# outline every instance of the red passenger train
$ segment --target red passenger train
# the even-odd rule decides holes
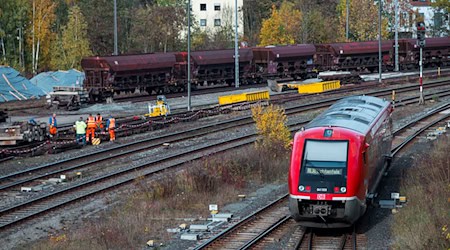
[[[289,203],[289,208],[294,219],[304,226],[325,228],[348,227],[355,223],[365,212],[367,206],[366,199],[373,194],[388,164],[392,139],[391,104],[387,101],[375,97],[365,96],[355,96],[342,99],[335,104],[308,124],[305,129],[296,133],[294,140],[288,179],[290,196]]]

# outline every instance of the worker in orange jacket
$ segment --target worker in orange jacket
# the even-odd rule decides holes
[[[86,138],[87,142],[91,142],[92,144],[92,139],[95,138],[95,131],[97,127],[97,126],[96,122],[95,117],[92,116],[92,114],[89,114],[89,117],[87,119],[87,125]]]
[[[103,123],[103,119],[101,115],[98,113],[95,119],[96,123],[98,129],[102,131],[104,127]]]
[[[116,125],[115,122],[115,118],[112,117],[112,114],[108,120],[107,119],[106,130],[109,131],[110,139],[110,141],[115,141],[115,129]]]
[[[57,132],[57,126],[56,113],[52,113],[54,114],[49,118],[49,132],[51,137],[56,136]]]

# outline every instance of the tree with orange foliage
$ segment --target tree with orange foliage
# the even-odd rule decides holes
[[[272,8],[272,12],[271,16],[263,21],[260,33],[260,46],[273,45],[281,45],[294,44],[298,42],[298,39],[300,30],[300,26],[302,18],[302,14],[299,10],[295,9],[293,4],[289,2],[285,1],[281,4],[279,11],[273,4]]]
[[[49,60],[48,56],[50,48],[51,40],[53,34],[51,30],[51,26],[56,18],[55,12],[56,4],[54,1],[50,0],[32,0],[31,22],[31,26],[29,31],[28,42],[32,47],[32,71],[34,75],[37,72],[39,61]]]

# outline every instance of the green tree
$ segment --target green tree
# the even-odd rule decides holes
[[[26,42],[25,35],[26,26],[29,22],[29,18],[28,14],[30,7],[28,0],[2,0],[0,6],[0,64],[4,64],[9,65],[24,72],[26,65]]]
[[[113,53],[114,47],[114,29],[113,24],[114,20],[113,15],[113,1],[109,0],[97,0],[93,1],[89,0],[80,0],[79,3],[80,8],[87,22],[88,26],[88,38],[90,42],[91,48],[94,54],[99,55],[109,55]],[[118,18],[119,22],[121,20],[120,15]]]
[[[298,41],[298,34],[300,29],[300,25],[302,20],[302,15],[300,11],[295,9],[293,4],[289,2],[285,1],[281,5],[279,11],[274,5],[272,8],[272,12],[271,17],[263,21],[261,30],[260,35],[260,46],[273,45],[282,45],[293,44]]]
[[[71,7],[69,11],[68,23],[62,29],[62,35],[56,40],[55,53],[52,54],[51,66],[55,69],[70,69],[72,68],[81,69],[80,63],[82,58],[91,55],[92,53],[89,47],[89,42],[87,36],[87,23],[79,7],[76,5]]]
[[[165,52],[180,49],[180,41],[179,37],[181,31],[184,27],[185,17],[185,10],[183,5],[174,4],[176,5],[161,6],[155,5],[151,6],[137,7],[134,12],[136,14],[132,17],[131,24],[130,39],[134,51],[146,52],[154,52],[161,51]]]
[[[432,28],[432,35],[440,36],[443,35],[449,35],[450,31],[449,19],[450,11],[450,2],[447,0],[437,0],[433,2],[432,1],[432,6],[434,9],[434,25]]]
[[[347,0],[350,1],[349,16],[349,41],[363,41],[376,40],[378,36],[378,13],[379,7],[371,0]],[[346,40],[345,28],[346,26],[346,0],[341,0],[337,7],[338,15],[338,39],[342,41]],[[382,38],[385,39],[388,37],[389,33],[387,26],[389,21],[384,17],[382,20]]]

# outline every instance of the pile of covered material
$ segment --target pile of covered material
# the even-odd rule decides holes
[[[43,91],[34,85],[27,79],[25,77],[21,76],[19,72],[12,68],[7,66],[0,66],[0,102],[10,101],[17,100],[25,100],[39,97],[45,95]]]
[[[53,87],[58,86],[81,87],[84,79],[84,73],[74,69],[66,71],[53,71],[43,72],[33,77],[30,81],[39,88],[46,93],[53,92]]]

